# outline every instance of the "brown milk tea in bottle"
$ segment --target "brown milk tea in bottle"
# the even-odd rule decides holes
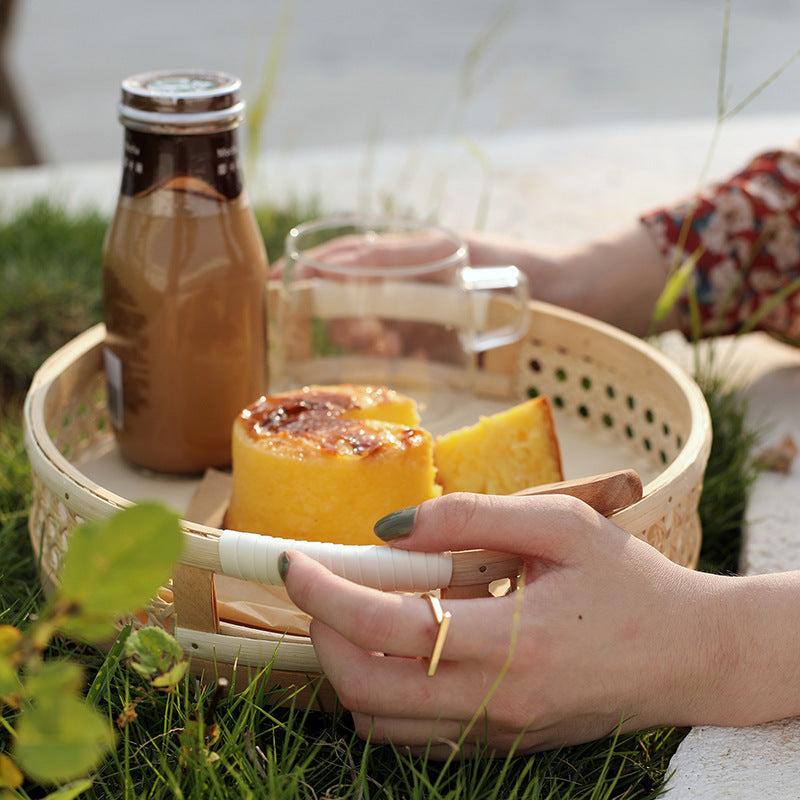
[[[266,391],[266,298],[267,260],[264,243],[243,187],[236,132],[244,111],[238,78],[214,72],[175,71],[139,75],[123,80],[119,115],[126,132],[120,198],[103,247],[103,301],[107,334],[104,351],[109,412],[122,456],[135,465],[159,472],[191,474],[230,464],[232,422],[243,408]]]

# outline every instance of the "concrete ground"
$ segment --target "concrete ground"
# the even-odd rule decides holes
[[[120,79],[135,72],[159,68],[195,66],[232,71],[242,77],[251,107],[262,84],[262,71],[271,58],[279,64],[269,115],[258,140],[263,149],[278,154],[309,147],[352,145],[364,147],[393,141],[468,134],[480,141],[488,134],[542,130],[597,123],[676,121],[715,115],[726,2],[616,0],[615,4],[570,0],[405,0],[401,4],[363,0],[229,0],[219,6],[188,0],[142,0],[132,5],[103,0],[29,0],[15,3],[4,57],[43,159],[49,162],[113,160],[120,158],[122,136],[115,114]],[[800,45],[800,0],[731,0],[726,87],[732,108],[789,61]],[[797,62],[748,106],[747,114],[791,113],[800,109],[800,66]]]

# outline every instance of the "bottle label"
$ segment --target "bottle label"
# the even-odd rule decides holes
[[[120,430],[124,429],[123,395],[122,364],[121,359],[106,346],[103,351],[107,390],[107,405],[108,413],[114,427]]]
[[[174,178],[191,177],[200,180],[226,199],[231,200],[239,196],[243,188],[237,139],[235,129],[207,134],[184,135],[162,134],[125,129],[125,134],[121,194],[129,196],[141,196],[164,185]]]

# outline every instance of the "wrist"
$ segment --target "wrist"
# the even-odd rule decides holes
[[[800,573],[743,577],[710,575],[699,572],[686,575],[681,593],[686,599],[672,616],[672,653],[672,680],[663,695],[666,704],[659,711],[660,724],[685,725],[747,726],[800,714]]]
[[[649,234],[643,227],[639,226],[600,241],[592,242],[567,256],[561,266],[559,280],[571,285],[572,296],[569,307],[639,336],[674,327],[676,322],[675,310],[658,326],[654,325],[654,312],[656,303],[665,286],[667,278],[667,266]]]
[[[497,234],[475,232],[464,235],[469,247],[471,264],[480,265],[490,265],[509,264],[518,267],[527,277],[532,298],[573,310],[584,312],[584,287],[586,278],[591,279],[591,259],[587,257],[587,247],[570,248],[544,245]]]
[[[532,297],[599,319],[637,335],[645,335],[654,331],[653,314],[656,302],[666,284],[668,266],[648,231],[641,224],[602,240],[571,248],[545,247],[514,238],[484,233],[466,234],[472,264],[514,264],[527,275]],[[660,323],[659,330],[676,327],[679,313],[674,309],[668,318]]]
[[[800,714],[800,572],[793,572],[734,578],[728,588],[730,615],[727,621],[728,635],[735,653],[734,666],[725,685],[726,702],[719,725],[751,725]]]
[[[673,565],[673,569],[656,582],[652,589],[658,612],[651,634],[643,644],[645,661],[639,668],[648,677],[641,687],[644,693],[640,700],[641,715],[632,720],[631,729],[665,725],[683,727],[704,724],[727,724],[720,720],[728,705],[727,697],[734,693],[732,686],[739,660],[739,645],[735,628],[730,622],[732,613],[727,581],[735,579],[696,571]]]

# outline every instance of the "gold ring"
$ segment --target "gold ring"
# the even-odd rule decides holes
[[[429,604],[438,628],[430,658],[423,658],[422,661],[427,664],[427,676],[431,677],[435,674],[441,657],[450,622],[452,616],[450,612],[444,612],[441,606],[438,598],[430,594],[423,594],[422,596]]]

